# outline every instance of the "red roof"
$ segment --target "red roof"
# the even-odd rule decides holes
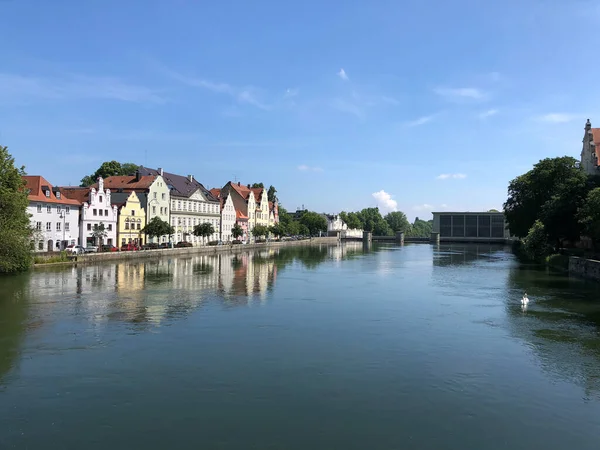
[[[50,203],[80,206],[80,202],[70,196],[63,194],[62,190],[53,187],[46,179],[41,176],[23,176],[23,178],[26,183],[26,187],[30,192],[27,198],[31,201],[37,201],[46,203]],[[60,198],[56,198],[56,191],[60,192]],[[45,190],[51,191],[50,192],[49,196],[46,196]]]
[[[262,198],[262,193],[264,190],[264,188],[251,188],[251,189],[254,194],[255,198],[257,202],[260,202]]]
[[[591,128],[592,136],[593,134],[593,139],[595,146],[595,150],[597,159],[600,165],[600,128]]]
[[[221,193],[221,189],[217,188],[214,188],[210,189],[210,191],[215,197],[219,198]]]
[[[247,200],[249,196],[251,191],[247,186],[239,184],[240,183],[231,183],[232,188],[240,195],[245,199]]]
[[[135,175],[129,176],[111,176],[104,179],[104,188],[113,190],[117,189],[130,190],[136,190],[140,191],[149,189],[149,188],[156,179],[156,175],[149,175],[139,176],[139,181]],[[92,186],[98,189],[98,182]]]
[[[244,215],[240,210],[236,210],[236,215],[237,219],[248,220],[248,216]]]
[[[80,203],[89,202],[90,187],[61,187],[59,188],[61,195],[65,195],[72,199],[76,199]]]

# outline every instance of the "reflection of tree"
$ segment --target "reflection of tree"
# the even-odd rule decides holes
[[[517,298],[526,290],[533,301],[524,312],[518,303],[507,302],[506,308],[510,331],[514,336],[527,342],[539,361],[542,368],[553,376],[582,385],[588,396],[600,396],[600,337],[597,332],[600,327],[600,306],[596,302],[600,295],[600,288],[598,284],[576,279],[535,266],[518,265],[509,271],[507,291]]]
[[[28,306],[29,296],[28,291],[29,275],[20,275],[12,277],[4,277],[2,280],[2,293],[0,296],[0,383],[3,378],[14,366],[19,357],[21,341],[27,328],[35,327],[37,324],[28,324]]]

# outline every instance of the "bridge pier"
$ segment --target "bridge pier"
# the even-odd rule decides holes
[[[404,238],[405,234],[403,231],[400,231],[396,232],[396,243],[402,245],[404,245]]]
[[[438,232],[433,232],[431,233],[430,242],[433,244],[439,245],[440,243],[440,233]]]
[[[372,233],[367,231],[364,231],[363,234],[363,243],[365,243],[370,244],[372,241]]]

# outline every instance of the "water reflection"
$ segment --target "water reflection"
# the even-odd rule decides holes
[[[504,259],[512,257],[509,247],[503,245],[493,244],[446,244],[444,245],[436,245],[434,248],[433,261],[433,265],[439,267],[443,267],[468,264],[479,261],[486,262],[494,261],[498,259]]]

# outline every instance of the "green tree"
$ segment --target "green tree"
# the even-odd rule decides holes
[[[420,219],[416,217],[414,222],[410,228],[406,235],[412,237],[430,237],[431,235],[433,222],[432,220],[426,221]]]
[[[92,236],[97,246],[102,245],[104,239],[108,234],[108,233],[105,226],[102,221],[98,224],[94,224],[92,230]]]
[[[285,226],[280,223],[279,223],[269,227],[269,232],[278,238],[286,234],[286,230]]]
[[[292,220],[287,224],[286,229],[286,231],[288,235],[295,236],[301,234],[300,228],[300,224],[298,221]]]
[[[277,191],[273,185],[271,185],[267,191],[268,199],[270,202],[274,202],[277,200],[277,196],[276,195]]]
[[[27,270],[31,265],[30,239],[33,231],[30,225],[30,216],[27,212],[28,200],[28,193],[25,187],[25,183],[22,177],[25,173],[24,167],[16,168],[14,164],[14,158],[8,153],[8,148],[0,145],[0,273],[7,273],[23,271]]]
[[[202,237],[203,239],[203,243],[205,243],[206,238],[214,234],[215,232],[214,228],[211,223],[204,222],[206,223],[199,224],[195,226],[193,230],[193,234],[196,236]]]
[[[384,218],[387,223],[393,232],[403,231],[406,232],[410,230],[410,224],[406,216],[403,212],[398,211],[394,212],[389,212]]]
[[[257,225],[253,228],[252,233],[256,240],[257,239],[264,237],[268,235],[269,231],[267,227],[263,225]]]
[[[588,177],[578,168],[578,161],[571,157],[548,158],[539,161],[532,170],[514,179],[509,183],[508,192],[508,198],[504,205],[505,218],[513,235],[522,238],[526,237],[536,221],[540,220],[544,227],[545,232],[549,240],[559,247],[561,239],[578,240],[580,233],[581,227],[576,217],[577,210],[582,203],[589,188]]]
[[[101,165],[93,174],[85,176],[81,181],[81,186],[84,187],[91,186],[97,182],[98,177],[106,178],[110,176],[114,176],[133,175],[139,167],[139,166],[133,163],[124,163],[122,164],[114,160],[112,161],[103,162]]]
[[[543,224],[540,220],[536,220],[523,240],[523,249],[528,258],[537,262],[542,262],[551,252],[551,247],[548,243],[548,235]]]
[[[264,184],[262,182],[260,183],[254,183],[250,186],[253,188],[264,188]]]
[[[291,215],[288,212],[283,206],[279,206],[278,208],[279,216],[279,223],[287,227],[287,226],[293,219]]]
[[[591,239],[595,249],[597,250],[600,242],[600,188],[593,188],[588,194],[585,200],[578,211],[577,217],[582,227],[582,230],[585,235]]]
[[[167,222],[158,217],[153,217],[150,221],[142,230],[142,232],[152,238],[158,238],[162,236],[172,236],[175,232],[174,228]]]
[[[310,235],[310,231],[308,227],[304,224],[299,224],[298,233],[298,234],[302,236],[306,236]]]
[[[243,236],[243,228],[237,223],[235,223],[231,230],[231,233],[234,239],[238,240],[239,238]]]
[[[313,235],[317,235],[320,231],[327,232],[327,222],[326,218],[322,215],[315,212],[307,212],[302,215],[299,221],[301,225],[305,225],[309,231],[307,234]]]

